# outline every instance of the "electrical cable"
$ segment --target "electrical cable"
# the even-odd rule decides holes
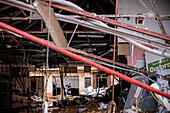
[[[145,9],[152,13],[152,12],[145,4],[142,0],[139,0],[142,5],[143,5]]]
[[[47,70],[49,66],[48,65],[49,49],[49,45],[47,45],[47,51],[46,64],[46,79],[45,92],[45,101],[47,98],[47,85],[48,79],[47,74],[48,76],[48,71]],[[48,21],[49,19],[48,24],[48,37],[47,41],[49,44],[50,33],[50,31],[51,27],[50,29],[51,25],[51,20],[50,22],[51,18],[50,19],[51,15],[51,0],[49,0],[49,17]]]
[[[160,77],[159,75],[160,79],[162,78],[161,75],[165,76],[164,75],[162,69],[161,63],[162,65],[162,60],[163,54],[164,54],[166,50],[163,50],[161,56],[160,55],[159,66],[159,73]]]
[[[161,82],[160,85],[160,90],[162,90],[163,86],[162,78],[161,73],[163,74],[162,70],[162,65],[161,67],[162,61],[162,57],[165,52],[165,50],[163,50],[161,57],[160,55],[159,66],[159,70],[158,68],[159,72],[159,77]],[[163,96],[161,96],[162,98],[162,103],[160,102],[163,106]],[[164,76],[165,75],[163,75],[163,76]]]
[[[89,59],[100,64],[106,65],[107,66],[112,67],[126,71],[132,72],[138,74],[139,74],[145,77],[151,81],[155,83],[157,81],[152,80],[152,79],[144,75],[143,73],[137,72],[136,71],[127,69],[113,65],[100,61],[94,59],[88,58]]]
[[[115,66],[115,65],[113,65],[98,60],[100,60],[92,59],[92,58],[88,58],[89,59],[95,62],[106,66],[113,67],[121,70],[127,71],[142,75],[144,77],[151,81],[154,83],[160,84],[156,82],[156,81],[146,76],[146,75],[144,75],[143,73],[137,72],[133,70],[126,69],[121,67],[123,67]],[[165,86],[167,89],[170,89],[168,86]],[[87,58],[87,57],[86,57]]]
[[[79,24],[77,24],[74,31],[73,32],[73,33],[68,43],[67,47],[69,47],[70,44],[75,33],[77,29]]]

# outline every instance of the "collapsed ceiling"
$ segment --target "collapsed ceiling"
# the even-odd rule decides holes
[[[80,25],[71,24],[67,22],[59,21],[59,23],[64,33],[65,39],[66,37],[67,42],[69,42],[69,47],[75,48],[80,50],[110,59],[112,59],[113,49],[113,35],[102,32],[88,28],[84,27]],[[37,13],[26,10],[24,10],[21,6],[20,8],[16,7],[10,5],[10,1],[9,4],[5,4],[1,3],[0,6],[1,7],[0,11],[0,21],[1,21],[19,29],[27,32],[32,34],[33,35],[43,39],[47,40],[48,34],[48,30],[43,20]],[[13,56],[18,57],[23,57],[22,59],[26,59],[25,57],[28,57],[32,59],[29,63],[35,65],[35,64],[39,67],[42,62],[45,62],[46,50],[47,48],[17,36],[1,31],[0,40],[0,48],[2,48],[0,52],[1,59],[3,63],[7,63],[6,57],[4,53],[8,54],[9,59],[13,59]],[[115,11],[115,1],[110,0],[110,1],[101,0],[97,2],[94,0],[93,1],[89,0],[80,1],[78,0],[73,0],[69,2],[73,2],[87,11],[105,15],[114,15]],[[51,62],[49,62],[52,66],[55,61],[53,61],[55,54],[51,49],[49,55]],[[55,8],[54,11],[60,13],[67,15],[74,15],[72,14]],[[31,1],[21,1],[27,4],[31,4],[35,1],[29,0]],[[61,62],[65,62],[62,55],[62,57],[60,57],[61,61]],[[77,28],[75,32],[74,31],[76,27],[77,25]],[[50,36],[50,40],[52,43],[52,40]],[[73,38],[70,40],[71,36]],[[102,5],[102,4],[106,4],[107,5]],[[13,62],[15,61],[10,61]]]

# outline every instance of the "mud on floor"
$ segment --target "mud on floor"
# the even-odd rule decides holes
[[[107,109],[101,109],[94,106],[68,106],[64,107],[61,107],[56,110],[52,110],[51,113],[79,113],[79,110],[84,108],[88,108],[88,110],[84,111],[81,112],[84,113],[106,113],[107,111]]]

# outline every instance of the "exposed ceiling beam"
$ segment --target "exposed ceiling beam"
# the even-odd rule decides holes
[[[0,12],[1,11],[11,8],[11,6],[7,6],[0,8]]]

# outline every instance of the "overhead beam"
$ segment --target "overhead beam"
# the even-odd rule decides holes
[[[156,17],[158,23],[161,30],[162,34],[167,35],[166,31],[162,22],[162,20],[156,8],[155,0],[150,0],[150,2],[154,11],[154,13]],[[170,41],[165,41],[168,43],[170,43]]]
[[[164,27],[162,21],[158,12],[157,11],[155,3],[155,0],[150,0],[151,4],[157,19],[159,25],[161,30],[162,34],[167,35],[166,32],[166,31]]]
[[[11,6],[8,6],[0,8],[0,11],[7,10],[5,9],[11,8]]]

